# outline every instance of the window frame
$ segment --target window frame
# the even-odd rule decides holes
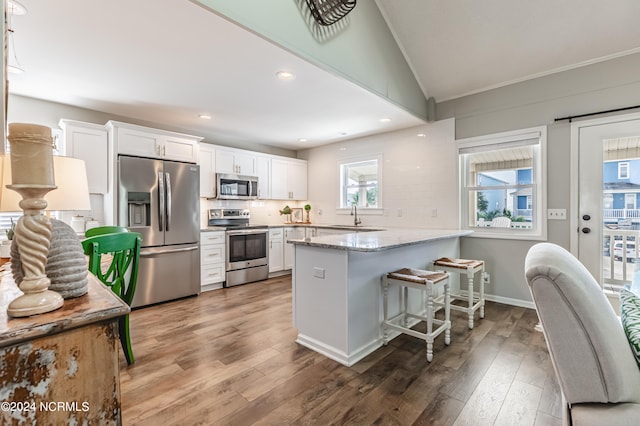
[[[619,161],[617,165],[618,171],[618,179],[623,179],[625,180],[630,179],[630,162],[628,161]],[[626,169],[624,174],[622,173],[622,169]]]
[[[458,185],[460,205],[459,218],[460,229],[473,231],[470,237],[528,240],[547,240],[547,200],[546,177],[547,173],[546,156],[547,130],[546,126],[540,126],[520,130],[504,132],[456,140],[458,161]],[[470,211],[471,207],[475,216],[475,206],[470,206],[470,191],[477,191],[477,187],[468,184],[468,174],[465,156],[473,151],[490,151],[517,145],[533,139],[538,139],[537,143],[530,144],[538,147],[537,154],[533,153],[532,166],[533,182],[529,185],[509,185],[520,188],[530,187],[534,198],[533,221],[534,227],[530,229],[515,228],[497,228],[473,226],[469,224]]]
[[[369,161],[377,161],[377,207],[362,207],[358,206],[358,214],[369,215],[382,215],[384,211],[383,200],[383,154],[375,154],[371,155],[362,155],[342,158],[337,161],[337,174],[338,186],[336,208],[336,214],[350,214],[353,206],[344,206],[343,201],[345,186],[343,180],[344,175],[343,173],[344,167],[351,164],[368,162]]]

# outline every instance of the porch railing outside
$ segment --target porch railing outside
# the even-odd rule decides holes
[[[603,260],[602,275],[603,285],[606,290],[619,291],[624,285],[631,284],[635,268],[635,262],[640,260],[640,230],[609,229],[605,227],[603,231]],[[616,249],[615,244],[621,242],[621,248]]]
[[[624,219],[628,218],[633,219],[640,219],[640,209],[603,209],[603,217],[605,220],[610,219]]]

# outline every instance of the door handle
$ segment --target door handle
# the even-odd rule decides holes
[[[163,172],[158,172],[158,184],[159,200],[158,211],[159,227],[159,231],[164,231],[164,227],[165,203],[164,175]]]
[[[582,229],[582,233],[587,234],[589,234],[591,231],[591,229],[587,227],[583,228]]]
[[[166,226],[165,224],[166,231],[169,231],[170,229],[172,214],[172,194],[170,174],[165,172],[166,188]]]
[[[582,219],[586,221],[589,221],[591,218],[591,216],[587,214],[586,214],[582,216]]]

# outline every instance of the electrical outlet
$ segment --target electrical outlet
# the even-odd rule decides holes
[[[397,209],[397,217],[401,217],[403,216],[403,212],[402,209]]]
[[[490,284],[490,274],[488,272],[484,272],[483,276],[484,284]]]
[[[547,212],[547,218],[550,220],[566,220],[566,209],[548,209]]]
[[[438,213],[437,208],[433,208],[432,211],[432,215],[430,216],[434,217],[437,217]]]
[[[325,269],[323,268],[317,267],[313,267],[313,271],[312,275],[315,277],[319,278],[324,279],[325,275]]]

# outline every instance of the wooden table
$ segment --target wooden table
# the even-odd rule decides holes
[[[7,305],[21,294],[6,266],[0,281],[0,393],[0,424],[93,424],[121,424],[119,370],[119,346],[117,318],[130,312],[129,307],[90,273],[87,293],[81,297],[65,300],[63,307],[53,312],[22,318],[7,317]]]

